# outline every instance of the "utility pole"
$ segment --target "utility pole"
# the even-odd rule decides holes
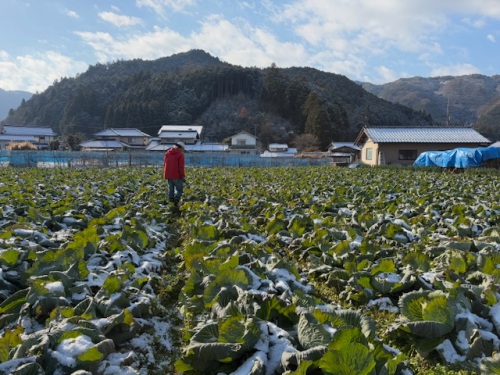
[[[448,126],[452,125],[451,124],[451,120],[450,109],[450,101],[448,97],[447,107],[446,124]]]

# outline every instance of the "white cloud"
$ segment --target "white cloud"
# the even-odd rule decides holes
[[[477,0],[473,1],[467,0],[457,0],[448,2],[445,8],[449,11],[453,11],[461,13],[469,13],[473,15],[488,17],[496,19],[500,19],[500,3],[496,0]]]
[[[139,7],[145,7],[153,9],[157,14],[163,15],[165,11],[165,8],[169,8],[176,12],[181,12],[186,8],[192,6],[196,3],[196,0],[136,0],[136,5]]]
[[[77,32],[76,34],[80,36],[84,42],[93,48],[99,62],[104,63],[118,59],[132,59],[136,58],[149,59],[153,59],[179,52],[192,48],[189,44],[186,39],[176,32],[167,28],[155,27],[154,31],[143,34],[137,34],[128,39],[122,40],[115,39],[111,34],[99,32],[95,33],[87,32]]]
[[[299,44],[279,41],[272,33],[264,29],[254,27],[247,23],[240,20],[237,25],[221,16],[212,16],[204,21],[199,32],[191,35],[192,41],[197,48],[204,48],[213,54],[224,60],[237,65],[248,66],[265,67],[270,66],[273,62],[280,66],[291,66],[296,61],[303,61],[307,58],[307,54],[304,48]],[[216,40],[219,43],[212,43]]]
[[[455,76],[459,76],[464,75],[475,74],[480,73],[480,70],[476,67],[470,64],[457,64],[453,65],[443,66],[438,67],[434,67],[431,72],[431,76],[448,76],[446,75]]]
[[[255,10],[254,9],[256,8],[256,4],[253,2],[243,1],[239,1],[238,4],[241,9]]]
[[[129,39],[119,40],[107,33],[77,32],[83,41],[93,48],[99,61],[104,63],[111,60],[140,58],[145,59],[153,59],[196,48],[202,49],[224,60],[236,65],[264,67],[269,66],[274,62],[280,66],[291,66],[297,61],[305,62],[309,58],[306,50],[300,44],[281,42],[272,34],[266,30],[253,27],[242,21],[238,26],[221,16],[211,16],[202,22],[200,30],[193,32],[186,37],[168,28],[155,27],[153,31],[148,33],[139,33]]]
[[[487,24],[484,18],[476,19],[472,19],[468,17],[467,17],[462,20],[465,24],[466,24],[475,28],[480,29],[484,28],[486,25]]]
[[[432,32],[443,30],[446,26],[447,20],[445,14],[438,12],[432,5],[436,2],[428,0],[423,0],[418,3],[394,0],[383,0],[375,2],[370,0],[352,0],[348,2],[332,2],[328,0],[312,0],[307,2],[301,1],[295,1],[287,5],[280,18],[282,23],[290,23],[297,34],[313,46],[323,45],[329,48],[358,53],[378,54],[390,51],[395,48],[402,51],[421,52],[432,47]]]
[[[101,19],[114,25],[118,27],[125,27],[134,26],[142,23],[141,19],[137,17],[121,15],[113,12],[102,12],[98,14]]]
[[[66,15],[72,18],[76,18],[74,19],[80,18],[78,14],[74,11],[70,10],[67,10],[66,13]]]
[[[496,43],[496,39],[494,35],[492,34],[488,34],[487,37],[488,40],[493,43]]]
[[[5,53],[0,53],[0,87],[6,90],[16,90],[20,89],[32,92],[43,91],[56,80],[62,77],[67,77],[74,76],[88,68],[88,64],[80,61],[76,61],[68,57],[53,51],[48,51],[42,54],[19,56],[13,59]]]
[[[341,59],[327,59],[320,64],[318,64],[318,68],[326,71],[344,75],[354,80],[359,80],[367,69],[367,65],[366,61],[356,56],[352,55],[348,55]]]
[[[370,82],[375,83],[379,82],[381,83],[392,82],[404,77],[408,77],[409,75],[405,73],[399,73],[385,66],[379,66],[376,70],[380,77],[380,79],[376,82],[372,81]]]

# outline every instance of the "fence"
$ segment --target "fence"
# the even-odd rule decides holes
[[[22,151],[0,151],[0,165],[4,166],[25,167],[71,167],[75,168],[98,167],[156,166],[163,166],[163,152],[143,152],[139,151],[109,152],[85,152],[63,151]],[[306,166],[331,164],[331,158],[304,158],[284,157],[264,158],[257,155],[240,155],[221,152],[205,152],[203,153],[186,153],[186,166],[209,166],[217,167],[228,166],[237,167],[260,166],[266,167],[279,166]]]

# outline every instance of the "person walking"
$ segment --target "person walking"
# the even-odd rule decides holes
[[[166,151],[164,157],[163,177],[168,180],[169,193],[169,201],[173,203],[176,207],[178,205],[183,194],[183,191],[185,179],[185,157],[184,153],[185,149],[185,144],[182,142],[178,142]]]

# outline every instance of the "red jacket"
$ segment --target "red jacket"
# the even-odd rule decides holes
[[[185,170],[184,172],[185,160],[184,153],[177,148],[173,147],[166,151],[164,158],[164,166],[163,177],[166,179],[181,179],[185,178]]]

